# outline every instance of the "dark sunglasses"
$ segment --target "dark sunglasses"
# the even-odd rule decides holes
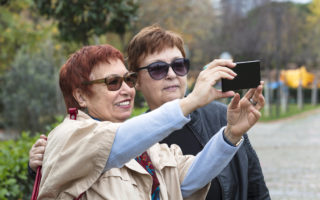
[[[122,85],[123,80],[130,88],[131,88],[135,86],[137,79],[137,73],[133,72],[126,72],[123,77],[119,76],[120,75],[113,74],[107,77],[106,78],[89,81],[84,81],[83,84],[88,85],[98,83],[104,83],[106,84],[109,91],[114,91],[119,90]]]
[[[142,69],[147,69],[149,74],[153,80],[160,80],[167,76],[168,70],[169,72],[169,67],[171,66],[176,75],[180,76],[184,76],[188,73],[190,65],[190,63],[189,59],[185,58],[178,58],[174,60],[173,60],[170,64],[162,61],[158,61],[150,64],[144,67],[138,68],[137,71],[144,70]]]

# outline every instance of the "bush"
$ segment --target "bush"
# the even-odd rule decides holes
[[[15,59],[10,70],[9,70],[2,76],[0,81],[2,81],[0,96],[0,103],[3,114],[3,124],[6,128],[10,128],[18,131],[29,130],[33,133],[37,131],[45,131],[44,125],[54,123],[54,113],[59,112],[57,107],[59,99],[56,97],[58,96],[57,81],[58,74],[50,47],[44,46],[41,52],[27,52],[23,48],[17,52]]]
[[[32,191],[33,185],[33,180],[28,178],[28,167],[29,151],[34,142],[39,138],[39,134],[31,138],[29,132],[23,132],[20,139],[16,140],[12,140],[4,141],[0,142],[0,181],[0,199],[30,199]]]
[[[29,151],[34,143],[39,137],[41,133],[38,133],[31,137],[29,132],[22,132],[21,137],[16,140],[0,141],[0,191],[0,200],[9,199],[7,200],[15,199],[30,199],[31,197],[34,181],[28,175],[28,169]],[[55,117],[56,122],[50,125],[46,126],[47,133],[49,132],[63,121],[64,116],[60,116]]]

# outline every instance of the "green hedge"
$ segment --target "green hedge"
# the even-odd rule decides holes
[[[14,140],[0,141],[0,192],[0,200],[18,200],[16,199],[30,200],[32,192],[34,182],[35,181],[28,176],[28,168],[29,152],[32,146],[35,142],[40,136],[40,133],[36,133],[35,135],[31,136],[30,132],[22,132],[20,139]],[[56,122],[46,127],[47,133],[63,121],[64,116],[55,116]]]
[[[23,132],[21,136],[18,140],[14,140],[2,141],[0,143],[0,184],[0,200],[9,199],[30,199],[32,191],[33,185],[33,181],[28,176],[28,167],[29,151],[34,142],[39,138],[38,134],[31,138],[29,132]]]

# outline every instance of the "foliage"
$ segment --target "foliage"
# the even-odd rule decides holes
[[[28,172],[27,168],[28,164],[28,153],[33,143],[39,138],[39,134],[31,138],[28,132],[23,132],[19,140],[12,140],[4,141],[0,142],[0,180],[0,199],[30,199],[30,195],[32,191],[33,183],[28,177]]]
[[[121,35],[125,33],[127,27],[134,18],[136,14],[137,6],[134,0],[126,0],[110,1],[100,0],[96,1],[76,0],[69,1],[63,0],[34,0],[35,3],[41,14],[53,19],[57,20],[60,33],[62,39],[68,41],[74,41],[81,42],[87,46],[90,37],[94,35],[98,36],[107,32],[114,32]]]
[[[53,122],[53,113],[57,113],[58,100],[57,77],[58,72],[56,72],[51,45],[43,46],[43,51],[31,54],[26,53],[22,48],[17,54],[11,69],[2,78],[2,92],[0,95],[3,108],[3,116],[6,127],[13,128],[16,130],[23,130],[40,131],[44,130],[44,126]]]
[[[147,106],[143,107],[139,108],[141,107],[135,107],[132,113],[131,117],[134,117],[144,113],[148,110],[148,107]]]
[[[263,62],[263,68],[269,68],[283,67],[292,62],[297,63],[300,65],[305,63],[307,57],[311,55],[306,46],[308,43],[306,37],[307,30],[306,29],[305,22],[307,14],[307,10],[302,6],[288,2],[275,2],[266,0],[255,6],[244,14],[238,13],[236,12],[236,8],[234,12],[228,12],[224,10],[224,14],[226,19],[221,28],[221,35],[216,39],[218,46],[227,49],[231,54],[235,60],[244,60],[261,59]],[[229,5],[234,7],[236,5]]]
[[[21,137],[16,140],[0,141],[0,181],[0,199],[30,199],[34,182],[28,175],[28,171],[29,151],[34,143],[39,137],[41,133],[36,133],[32,138],[30,132],[22,132]],[[59,124],[63,121],[64,117],[59,115],[55,117],[55,122],[45,128],[47,133],[46,135]]]
[[[138,32],[142,28],[153,24],[157,24],[164,28],[181,34],[186,44],[187,56],[192,59],[192,68],[196,68],[198,66],[203,65],[213,59],[213,55],[207,54],[207,48],[213,48],[213,44],[208,44],[208,38],[213,36],[213,32],[210,30],[215,27],[217,19],[211,0],[200,0],[202,1],[186,0],[173,1],[169,0],[156,0],[152,1],[146,0],[140,0],[139,14],[139,18],[135,21],[134,32]],[[202,45],[206,42],[206,46]]]
[[[33,6],[32,1],[28,0],[12,0],[7,2],[0,6],[0,70],[0,74],[9,68],[10,64],[13,60],[16,53],[22,46],[30,51],[34,50],[36,45],[49,35],[53,30],[52,23],[44,22],[40,17],[35,14]]]
[[[320,36],[319,38],[320,32],[320,0],[314,0],[309,4],[308,8],[310,12],[310,13],[307,18],[308,36],[307,34],[310,43],[308,45],[311,50],[312,54],[311,53],[312,58],[311,58],[315,63],[320,64],[320,49],[319,51],[320,43]]]

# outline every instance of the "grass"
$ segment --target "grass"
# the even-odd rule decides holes
[[[272,105],[271,107],[271,109],[272,107],[270,116],[265,116],[264,110],[262,110],[262,116],[259,121],[264,122],[287,118],[298,114],[305,113],[305,112],[320,108],[320,105],[314,106],[310,104],[304,104],[303,108],[301,110],[299,109],[298,108],[297,104],[289,104],[288,107],[288,109],[286,113],[282,113],[280,108],[279,112],[279,116],[277,116],[276,111],[276,105]]]

